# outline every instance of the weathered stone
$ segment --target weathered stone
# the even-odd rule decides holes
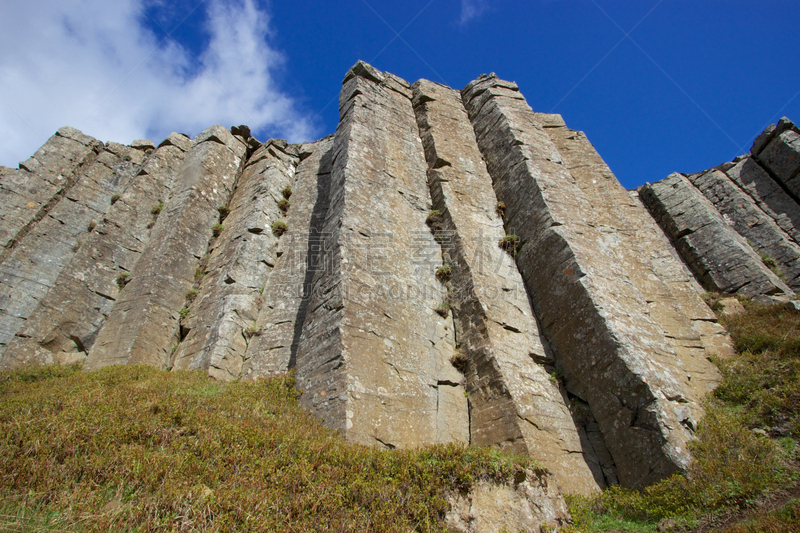
[[[263,156],[255,154],[239,179],[229,207],[230,213],[220,221],[224,228],[212,246],[205,274],[199,285],[199,292],[181,326],[184,339],[176,351],[174,369],[204,369],[214,378],[227,380],[237,379],[240,375],[249,341],[259,333],[255,328],[265,283],[277,259],[276,250],[278,238],[270,229],[273,223],[284,218],[278,203],[283,199],[282,191],[293,184],[298,158],[270,144],[262,146]]]
[[[47,209],[46,215],[38,221],[13,249],[0,266],[0,356],[6,347],[56,282],[63,269],[68,265],[86,236],[93,231],[111,206],[111,196],[122,193],[143,162],[144,155],[133,149],[115,143],[106,150],[100,149],[98,154],[74,171],[78,173],[72,186],[61,191],[59,201]],[[4,366],[12,362],[0,362]]]
[[[254,327],[258,335],[253,337],[247,348],[247,360],[241,375],[251,380],[284,372],[295,366],[300,335],[311,295],[314,291],[312,284],[315,273],[323,266],[321,244],[323,226],[328,206],[330,176],[332,159],[333,135],[314,143],[300,147],[300,157],[305,156],[298,165],[290,198],[292,205],[286,218],[288,228],[279,245],[279,256],[269,277],[263,295],[264,304]]]
[[[163,144],[150,156],[120,198],[115,199],[104,219],[85,238],[83,244],[67,267],[63,270],[53,287],[11,342],[0,365],[7,368],[32,364],[65,364],[85,359],[117,298],[122,284],[119,277],[133,270],[148,240],[154,220],[151,207],[169,200],[174,179],[183,159],[184,152],[171,143]]]
[[[735,183],[751,196],[762,210],[776,221],[778,225],[796,244],[800,244],[800,207],[782,187],[760,166],[756,160],[749,156],[744,158],[725,172]]]
[[[468,116],[457,91],[422,79],[414,85],[414,106],[428,164],[428,180],[434,209],[441,211],[442,224],[436,224],[446,264],[453,268],[453,278],[448,287],[453,294],[447,298],[453,309],[460,350],[471,360],[466,374],[470,408],[470,442],[477,445],[494,445],[532,456],[555,473],[562,491],[588,494],[605,484],[596,455],[592,452],[585,458],[577,428],[556,384],[552,382],[542,363],[555,363],[545,349],[519,273],[512,257],[497,245],[505,235],[490,177],[482,160]],[[594,476],[587,462],[597,465]]]
[[[800,170],[800,133],[792,129],[787,129],[781,133],[775,136],[772,140],[757,156],[758,161],[793,194],[795,198],[800,198],[800,178],[798,174]]]
[[[299,402],[331,427],[340,430],[349,441],[391,447],[410,447],[447,440],[459,440],[450,428],[460,429],[460,439],[468,439],[468,404],[449,360],[455,351],[452,322],[434,312],[445,294],[434,278],[434,267],[442,262],[439,248],[424,222],[431,206],[426,183],[426,166],[407,83],[360,62],[347,74],[340,97],[340,121],[335,140],[329,206],[325,224],[323,268],[316,277],[298,350],[296,373],[298,386],[303,392]],[[450,388],[461,388],[463,396],[448,393]],[[442,391],[449,401],[439,402]]]
[[[499,533],[517,531],[555,531],[572,522],[565,503],[552,476],[545,472],[528,470],[520,473],[519,478],[500,484],[483,481],[476,484],[468,494],[464,495],[457,494],[450,497],[450,507],[445,517],[445,523],[451,531],[470,533]]]
[[[58,202],[66,191],[76,183],[81,174],[80,167],[91,163],[103,147],[102,143],[81,133],[73,128],[63,127],[44,144],[31,158],[21,164],[18,170],[8,169],[0,173],[0,249],[5,249],[0,254],[0,264],[8,257],[10,247],[21,240],[36,222],[42,219]]]
[[[775,134],[776,130],[775,124],[771,124],[760,134],[755,139],[750,151],[753,155],[757,156],[769,143],[773,138]]]
[[[84,365],[85,369],[94,369],[113,364],[148,364],[161,368],[169,368],[172,363],[172,349],[180,339],[179,319],[187,291],[191,288],[199,260],[206,253],[214,224],[218,221],[218,206],[227,204],[242,164],[245,148],[228,130],[220,126],[212,126],[198,136],[193,147],[186,155],[179,171],[170,201],[161,209],[147,245],[119,296]]]
[[[790,288],[765,266],[761,259],[748,244],[722,217],[710,202],[691,183],[685,176],[675,173],[659,182],[645,185],[639,190],[642,200],[706,290],[727,293],[739,293],[750,296],[764,295],[775,296],[794,294]]]
[[[617,252],[620,244],[616,232],[602,228],[585,193],[577,186],[548,134],[544,132],[520,93],[499,83],[496,78],[483,76],[461,91],[499,200],[506,204],[506,232],[517,234],[522,244],[517,261],[544,333],[550,342],[569,391],[587,402],[598,423],[616,465],[620,483],[638,488],[670,474],[689,463],[687,444],[691,437],[689,429],[701,415],[697,397],[688,383],[688,377],[660,327],[649,317],[645,296],[630,282],[630,275]]]
[[[152,141],[145,139],[135,140],[131,143],[130,147],[135,149],[144,151],[151,150],[155,149],[155,145]]]
[[[745,313],[745,309],[738,299],[733,297],[729,298],[723,298],[719,300],[720,310],[720,315],[728,317],[741,315]]]
[[[231,131],[233,135],[242,137],[246,140],[250,138],[251,134],[251,131],[249,127],[245,125],[235,126],[231,127]]]
[[[762,211],[751,197],[739,188],[725,173],[714,169],[688,178],[713,205],[731,227],[748,241],[755,251],[761,255],[766,266],[770,267],[795,291],[800,291],[800,248],[777,224],[774,219]]]

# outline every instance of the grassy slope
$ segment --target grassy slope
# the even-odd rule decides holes
[[[167,373],[144,367],[115,367],[84,374],[76,368],[49,367],[0,374],[0,531],[68,530],[73,531],[179,530],[262,531],[377,531],[441,531],[447,491],[466,490],[478,479],[507,479],[524,467],[536,467],[530,459],[498,454],[491,450],[448,445],[413,451],[387,451],[345,444],[339,435],[324,428],[298,407],[292,376],[247,383],[220,383],[195,372]]]
[[[569,498],[570,508],[576,523],[572,531],[655,531],[659,520],[674,519],[677,531],[778,532],[800,532],[800,504],[797,467],[800,450],[800,314],[776,306],[765,307],[744,300],[746,314],[735,317],[722,317],[721,321],[731,333],[739,354],[733,359],[715,361],[723,371],[724,381],[707,403],[705,416],[692,447],[694,460],[686,475],[676,475],[640,492],[614,488],[593,499]],[[711,297],[709,303],[716,309],[718,297]]]

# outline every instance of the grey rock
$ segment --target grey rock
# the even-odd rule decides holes
[[[800,312],[800,300],[791,300],[791,301],[785,303],[785,308],[791,311],[796,312]]]
[[[700,418],[701,413],[687,375],[659,325],[649,317],[645,296],[630,282],[630,273],[618,254],[619,240],[616,230],[604,228],[590,202],[564,164],[563,158],[519,92],[493,77],[483,77],[467,85],[462,94],[499,200],[506,204],[506,232],[518,234],[522,245],[517,261],[541,325],[565,374],[567,388],[589,405],[617,467],[620,483],[640,488],[687,465],[689,457],[686,445],[692,436],[682,421]]]
[[[766,267],[760,258],[740,235],[727,223],[710,202],[691,183],[685,176],[675,173],[659,182],[643,186],[640,191],[640,197],[698,279],[707,290],[726,293],[738,293],[750,296],[766,295],[770,296],[779,295],[786,296],[794,293],[778,276]]]
[[[145,139],[140,140],[134,140],[129,147],[139,150],[151,150],[155,149],[155,145],[152,141]]]
[[[714,206],[724,219],[739,235],[743,236],[756,252],[760,254],[767,266],[772,268],[794,291],[800,290],[800,247],[781,229],[773,218],[766,214],[750,196],[742,190],[724,173],[716,169],[688,178]]]
[[[300,336],[311,296],[315,292],[312,283],[315,275],[324,265],[322,261],[322,233],[328,206],[330,176],[332,159],[333,135],[314,143],[303,147],[300,154],[307,154],[298,165],[290,198],[292,205],[286,218],[288,229],[281,239],[278,250],[279,254],[267,281],[263,294],[263,306],[254,327],[257,334],[248,345],[246,353],[247,360],[242,372],[243,378],[256,379],[285,372],[295,366]],[[270,231],[267,226],[264,231]]]
[[[753,155],[757,156],[769,143],[773,138],[776,132],[776,126],[773,124],[766,128],[763,132],[756,137],[750,151]]]
[[[545,348],[520,275],[512,257],[497,245],[505,234],[492,184],[474,137],[469,119],[458,92],[422,79],[413,86],[415,111],[428,164],[428,180],[434,208],[441,211],[442,225],[435,227],[441,237],[445,263],[453,268],[453,278],[448,286],[461,351],[471,360],[466,374],[470,408],[470,442],[477,445],[492,445],[530,455],[554,472],[559,485],[565,492],[589,494],[600,489],[587,462],[599,462],[594,456],[586,460],[577,428],[556,384],[552,382],[542,362],[555,363]],[[604,484],[602,474],[598,472],[599,482]]]
[[[277,204],[282,198],[281,191],[293,184],[298,159],[272,145],[264,145],[264,157],[254,154],[253,163],[245,167],[229,205],[230,213],[222,222],[224,228],[211,247],[206,272],[199,285],[199,293],[190,308],[190,312],[181,323],[183,339],[175,354],[174,369],[203,369],[216,379],[233,380],[240,376],[249,341],[257,334],[255,326],[262,300],[261,293],[277,258],[276,249],[278,237],[270,230],[272,223],[284,218]]]
[[[787,130],[777,135],[773,139],[757,156],[758,161],[770,171],[771,175],[778,179],[788,190],[796,198],[800,197],[800,179],[797,175],[800,170],[800,134],[792,129]]]
[[[179,320],[186,294],[192,286],[196,269],[207,250],[213,227],[218,219],[217,206],[228,204],[235,183],[241,171],[245,147],[227,129],[220,126],[212,126],[198,136],[193,147],[185,156],[179,172],[171,199],[166,203],[153,227],[150,238],[125,287],[120,293],[99,335],[88,355],[84,368],[94,369],[113,364],[148,364],[161,368],[169,368],[172,364],[173,347],[181,340]]]

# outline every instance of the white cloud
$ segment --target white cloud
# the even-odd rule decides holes
[[[486,0],[462,0],[461,3],[462,6],[459,24],[463,25],[480,16],[483,12],[487,10],[488,5]]]
[[[270,17],[251,0],[208,0],[203,8],[209,40],[196,58],[171,39],[160,39],[144,25],[144,6],[135,0],[39,0],[35,2],[3,2],[0,6],[0,18],[5,26],[0,38],[0,165],[12,166],[28,157],[60,126],[71,125],[101,140],[127,143],[138,138],[149,138],[157,142],[176,130],[192,135],[217,122],[227,126],[246,123],[254,130],[296,141],[312,139],[318,132],[315,123],[302,113],[292,96],[283,91],[276,77],[285,58],[267,43]]]

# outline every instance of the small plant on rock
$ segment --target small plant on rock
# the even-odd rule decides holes
[[[438,226],[442,221],[442,215],[441,211],[437,210],[431,210],[428,215],[426,219],[426,223],[430,226]]]
[[[466,374],[469,362],[469,359],[462,349],[458,348],[450,359],[451,364],[462,374]]]
[[[189,311],[189,307],[185,306],[183,307],[182,307],[179,313],[180,319],[183,320],[188,316]]]
[[[219,206],[217,209],[219,213],[219,218],[220,222],[224,221],[225,218],[229,215],[231,211],[230,207],[223,205],[224,206]]]
[[[518,236],[514,234],[505,235],[498,243],[498,246],[507,252],[514,256],[519,252],[520,244]]]
[[[116,282],[119,288],[120,289],[124,288],[124,286],[130,281],[129,276],[131,275],[127,272],[122,272],[116,277]]]
[[[452,268],[448,265],[444,265],[437,267],[435,275],[436,279],[441,282],[444,283],[448,282],[452,276]]]
[[[291,196],[292,195],[292,191],[291,187],[287,186],[281,192],[283,197],[288,200]]]
[[[504,202],[500,201],[498,201],[495,208],[496,213],[502,218],[503,217],[504,217],[506,206]]]
[[[282,236],[288,229],[288,225],[284,222],[280,221],[276,221],[271,225],[271,229],[274,235],[278,237]]]
[[[224,230],[224,226],[219,223],[214,225],[212,229],[212,233],[214,237],[219,237]]]
[[[88,229],[90,232],[97,226],[97,222],[93,220],[89,222]]]
[[[194,288],[193,288],[188,291],[187,292],[185,296],[187,302],[189,303],[193,302],[199,293],[198,289]]]
[[[437,313],[443,317],[447,317],[450,309],[450,304],[446,301],[444,301],[438,305],[435,309],[436,313]]]
[[[121,195],[119,194],[113,194],[110,200],[111,205],[114,205],[121,197]]]
[[[159,202],[159,203],[151,208],[151,212],[154,216],[158,216],[160,214],[164,207],[164,202]]]
[[[291,204],[288,199],[284,198],[277,202],[277,204],[278,208],[282,211],[281,212],[285,214],[288,210],[291,205]]]

